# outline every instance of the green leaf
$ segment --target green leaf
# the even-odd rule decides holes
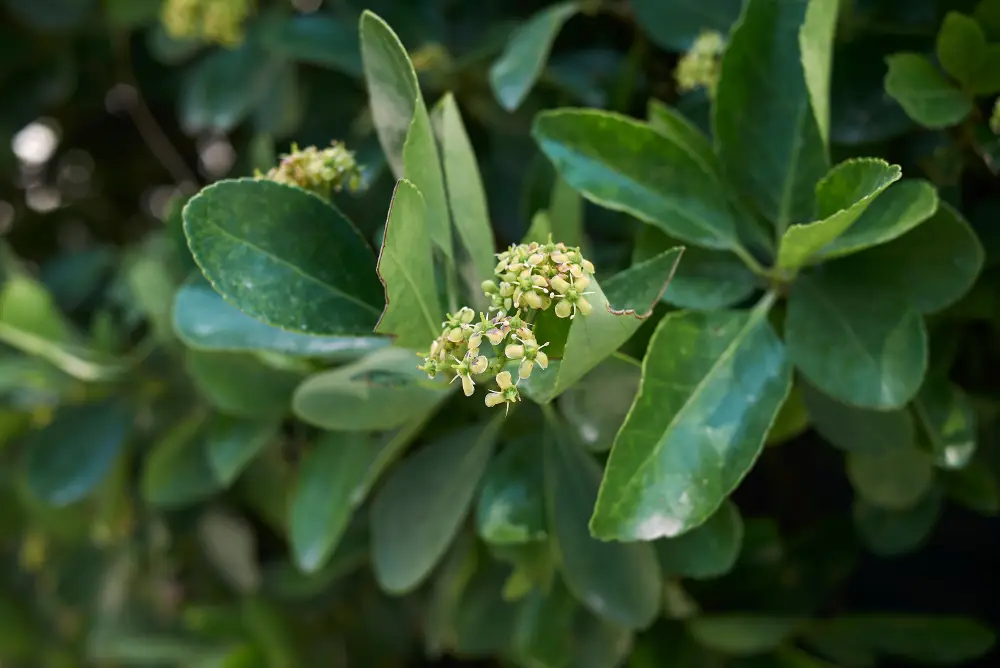
[[[104,354],[82,345],[79,336],[63,318],[51,296],[42,285],[27,277],[18,275],[10,278],[4,283],[0,295],[0,341],[30,355],[42,358],[66,373],[81,380],[89,381],[110,380],[123,374],[128,369],[125,365]]]
[[[588,516],[597,497],[601,474],[599,466],[584,450],[566,439],[561,431],[563,425],[550,425],[544,450],[546,502],[549,526],[553,536],[553,545],[565,584],[577,599],[595,615],[630,629],[641,629],[650,625],[659,611],[661,592],[660,573],[652,546],[640,543],[601,542],[592,537],[587,527]]]
[[[916,53],[898,53],[887,58],[888,70],[885,80],[885,91],[900,104],[909,117],[928,128],[943,128],[957,124],[972,111],[972,101],[946,79],[926,57]]]
[[[59,409],[52,421],[40,430],[32,432],[25,443],[25,469],[27,483],[33,494],[51,505],[66,506],[87,496],[109,473],[128,436],[134,416],[128,405],[112,400],[94,404],[68,405]]]
[[[490,457],[502,420],[495,419],[489,423],[459,430],[429,444],[397,466],[377,494],[371,507],[372,561],[376,579],[383,590],[395,594],[407,593],[421,584],[447,549],[465,516]]]
[[[555,38],[564,24],[579,11],[579,3],[574,1],[555,4],[537,13],[515,31],[508,42],[503,53],[490,67],[489,79],[493,92],[502,107],[510,112],[517,109],[543,71]]]
[[[719,577],[729,572],[735,564],[741,550],[743,538],[743,523],[737,507],[731,501],[725,501],[707,521],[684,535],[658,540],[654,542],[663,574],[668,577],[677,576],[704,579]]]
[[[514,628],[512,650],[519,666],[527,668],[565,668],[571,665],[573,645],[572,626],[579,605],[558,579],[549,591],[533,590],[520,605]]]
[[[709,519],[752,466],[761,451],[765,437],[791,388],[791,371],[783,346],[765,317],[774,297],[763,301],[752,311],[685,312],[668,314],[657,327],[643,361],[643,378],[636,400],[614,443],[590,526],[594,535],[605,540],[646,540],[681,535]],[[733,378],[739,378],[741,390],[736,396],[732,392]]]
[[[750,297],[757,288],[757,279],[742,261],[731,253],[688,246],[663,296],[663,302],[682,308],[710,311],[729,307],[741,303]],[[643,226],[637,231],[633,256],[634,262],[640,262],[668,248],[677,246],[678,242],[652,226]]]
[[[377,351],[355,363],[313,375],[299,386],[292,399],[292,407],[296,415],[305,422],[326,430],[353,431],[365,431],[393,429],[426,415],[450,393],[451,388],[429,381],[424,373],[417,368],[419,359],[411,350],[388,348]]]
[[[816,114],[824,111],[812,108],[810,92],[828,87],[828,82],[819,80],[829,56],[816,36],[833,29],[824,23],[834,20],[828,13],[807,12],[807,8],[820,1],[788,3],[777,0],[748,0],[723,58],[714,107],[713,125],[721,160],[735,188],[773,223],[781,236],[790,224],[808,221],[812,217],[814,206],[813,195],[816,185],[830,168],[824,137],[827,120],[819,121]],[[809,13],[808,31],[799,35]],[[808,70],[804,69],[803,59],[809,60]]]
[[[903,180],[888,188],[865,209],[858,218],[845,232],[819,251],[818,257],[827,260],[850,254],[894,240],[930,218],[938,208],[938,192],[931,183],[922,179]]]
[[[311,192],[265,180],[240,179],[220,181],[204,189],[184,207],[184,229],[196,262],[216,290],[245,313],[268,324],[299,333],[327,335],[370,335],[378,317],[382,299],[373,265],[373,255],[361,235],[337,209]]]
[[[520,544],[544,539],[547,534],[543,493],[543,473],[540,438],[531,433],[508,444],[493,460],[486,471],[478,501],[476,515],[477,534],[485,541],[492,544]]]
[[[664,252],[652,259],[633,266],[608,280],[604,291],[595,279],[588,287],[588,300],[594,308],[590,315],[577,317],[569,321],[567,334],[564,322],[552,316],[548,320],[566,338],[558,340],[547,332],[545,320],[536,326],[536,337],[553,343],[548,370],[535,369],[530,378],[520,382],[521,390],[530,398],[539,403],[548,403],[582,378],[599,363],[614,352],[631,337],[649,315],[661,296],[679,262],[682,249],[675,248]]]
[[[758,654],[774,650],[795,633],[802,624],[800,619],[792,617],[751,616],[736,614],[717,614],[696,617],[688,621],[686,625],[689,632],[700,644],[723,653],[737,656]]]
[[[813,622],[807,630],[806,639],[808,643],[834,660],[855,664],[858,660],[848,661],[839,657],[869,657],[873,663],[875,655],[883,655],[928,664],[954,664],[977,659],[989,652],[995,641],[995,634],[983,624],[973,619],[960,617],[886,614],[858,614]]]
[[[914,551],[924,543],[934,529],[941,511],[940,494],[928,493],[923,496],[915,506],[901,511],[888,510],[871,504],[861,499],[856,500],[853,510],[854,523],[861,538],[867,547],[877,555],[885,557],[897,556]]]
[[[978,513],[989,516],[994,516],[1000,513],[1000,485],[995,474],[989,465],[977,458],[960,470],[945,470],[938,473],[938,477],[949,497],[958,503]]]
[[[668,51],[687,51],[701,32],[709,30],[727,34],[739,15],[742,4],[741,0],[714,0],[710,3],[697,0],[674,0],[670,3],[659,0],[633,0],[632,7],[638,23],[649,35],[652,41]]]
[[[575,433],[578,440],[590,451],[603,452],[611,449],[615,435],[623,423],[638,390],[641,377],[641,365],[631,358],[613,354],[599,364],[579,381],[562,394],[559,403],[559,409],[567,424]]]
[[[813,427],[830,444],[848,452],[878,453],[893,449],[909,449],[916,445],[916,435],[914,422],[909,411],[904,408],[878,411],[864,409],[839,402],[807,384],[801,384],[800,390]]]
[[[266,352],[298,357],[310,357],[336,361],[352,361],[370,352],[391,345],[388,337],[366,336],[319,336],[287,331],[264,323],[244,313],[228,302],[205,281],[199,278],[181,287],[176,294],[173,307],[173,327],[177,335],[186,346],[199,350],[219,352]]]
[[[195,65],[184,81],[179,101],[180,107],[178,113],[181,126],[187,134],[192,135],[205,132],[228,133],[235,129],[249,114],[255,105],[263,100],[280,75],[284,64],[283,59],[272,57],[247,39],[239,48],[214,50]]]
[[[413,184],[404,179],[397,183],[391,202],[377,268],[378,274],[385,287],[385,308],[375,328],[377,332],[394,335],[396,346],[418,349],[426,348],[440,333],[443,314],[436,287],[432,255],[427,226],[427,210],[422,195]]]
[[[423,420],[418,420],[400,429],[381,436],[359,433],[329,433],[322,436],[300,465],[298,481],[290,497],[288,527],[291,549],[298,567],[308,573],[315,573],[323,567],[337,548],[354,512],[365,500],[371,488],[385,469],[395,460],[418,433],[423,425]]]
[[[777,445],[791,440],[799,436],[810,427],[810,417],[803,402],[799,384],[794,384],[789,394],[778,413],[765,441],[765,445]]]
[[[485,191],[475,154],[461,117],[459,108],[452,94],[447,93],[431,113],[440,150],[449,206],[461,247],[459,258],[466,257],[471,266],[468,271],[463,272],[467,277],[471,294],[481,296],[480,282],[492,277],[495,264],[493,235]]]
[[[937,36],[936,43],[936,51],[938,59],[944,71],[964,86],[969,86],[978,74],[984,58],[987,46],[985,36],[982,30],[973,18],[954,11],[946,13]]]
[[[357,77],[362,75],[359,35],[356,27],[343,22],[332,16],[315,13],[278,18],[267,22],[262,30],[260,40],[261,46],[276,56],[304,63],[326,67]]]
[[[798,36],[802,65],[811,105],[824,146],[829,145],[830,125],[830,96],[832,63],[835,32],[839,14],[839,0],[809,0],[804,21]]]
[[[793,225],[786,230],[780,242],[777,266],[784,269],[796,269],[805,264],[824,248],[851,227],[880,194],[901,176],[901,169],[882,160],[871,158],[856,158],[845,161],[834,167],[816,186],[816,197],[818,220],[810,223]]]
[[[203,432],[204,416],[198,415],[180,420],[153,446],[144,464],[141,482],[142,497],[153,505],[169,508],[181,507],[206,498],[221,487],[210,465]]]
[[[218,481],[225,486],[235,481],[246,466],[268,445],[276,439],[280,428],[280,421],[274,419],[266,420],[248,420],[219,415],[212,420],[205,437],[209,461]]]
[[[930,457],[914,447],[889,449],[881,452],[850,452],[846,459],[847,474],[856,492],[866,501],[880,508],[899,511],[909,509],[916,505],[932,485],[934,475]]]
[[[211,353],[188,349],[185,354],[185,367],[200,392],[223,413],[250,418],[281,417],[287,413],[292,395],[302,378],[301,374],[272,368],[250,355],[230,353]]]
[[[584,216],[585,202],[582,196],[560,177],[556,175],[553,184],[548,213],[550,217],[554,238],[569,246],[580,246],[585,245],[584,232]]]
[[[973,229],[957,210],[943,201],[934,215],[928,220],[892,242],[861,252],[828,265],[828,270],[842,280],[842,275],[892,293],[896,301],[906,300],[922,313],[933,313],[943,310],[956,302],[972,287],[984,264],[985,253]]]
[[[361,51],[373,122],[387,161],[396,177],[408,179],[424,197],[427,209],[427,229],[432,241],[450,259],[453,255],[450,221],[443,174],[430,120],[409,55],[397,36],[381,18],[367,10],[360,17]]]
[[[721,182],[723,170],[710,139],[701,130],[678,111],[654,99],[650,99],[647,110],[649,126],[686,150],[690,157],[697,161],[704,172],[713,176]]]
[[[977,444],[978,430],[976,413],[965,393],[956,385],[943,378],[929,377],[912,403],[914,412],[922,427],[937,466],[947,469],[960,469],[967,465],[975,453]]]
[[[922,317],[896,293],[858,279],[853,274],[825,272],[814,276],[800,277],[793,286],[789,299],[785,325],[785,338],[790,359],[813,386],[835,399],[855,406],[879,410],[889,410],[904,406],[918,391],[927,367],[927,336]]]
[[[623,665],[632,652],[633,634],[629,629],[591,614],[587,610],[579,609],[574,626],[573,657],[571,665],[575,668],[617,668]]]
[[[563,179],[592,202],[613,210],[626,212],[684,241],[713,249],[731,249],[739,246],[735,217],[728,205],[725,193],[714,176],[706,171],[702,162],[690,153],[687,144],[678,143],[643,123],[620,115],[601,111],[565,109],[540,113],[535,119],[532,134]]]

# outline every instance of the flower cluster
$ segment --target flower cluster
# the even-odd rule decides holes
[[[499,261],[495,269],[497,282],[485,281],[482,287],[492,301],[491,310],[507,311],[513,308],[538,310],[548,310],[555,302],[555,314],[561,318],[573,318],[578,310],[587,316],[593,308],[584,295],[593,294],[584,291],[588,286],[594,270],[593,264],[583,258],[579,248],[569,247],[561,243],[550,242],[546,244],[537,243],[513,245],[506,251],[498,254]]]
[[[705,88],[710,96],[714,96],[720,73],[720,61],[725,48],[725,41],[721,33],[714,31],[703,31],[695,41],[691,49],[680,58],[675,73],[678,88],[680,92],[685,92],[700,88]]]
[[[244,22],[254,10],[255,0],[166,0],[161,10],[161,21],[168,34],[172,37],[180,39],[198,39],[219,44],[228,47],[235,47],[242,43],[244,35]]]
[[[340,142],[334,141],[330,147],[320,150],[313,145],[301,150],[296,144],[292,144],[292,152],[281,156],[281,162],[265,174],[258,173],[256,177],[290,185],[295,185],[328,198],[331,192],[340,192],[345,186],[353,192],[359,190],[361,175],[354,154]]]
[[[487,406],[509,405],[520,400],[519,390],[510,372],[504,369],[512,362],[517,362],[518,382],[529,377],[536,366],[544,370],[550,361],[544,350],[548,343],[538,344],[531,324],[538,313],[554,305],[557,317],[573,319],[578,311],[585,316],[593,310],[585,295],[595,267],[580,254],[580,249],[550,242],[546,244],[537,243],[516,245],[499,254],[495,280],[483,282],[484,292],[492,299],[491,317],[481,313],[477,322],[475,312],[467,306],[447,316],[440,335],[432,342],[429,352],[419,354],[425,362],[419,368],[434,379],[439,373],[454,374],[451,382],[459,378],[465,395],[472,397],[477,380],[494,377],[498,390],[490,390],[485,400]]]

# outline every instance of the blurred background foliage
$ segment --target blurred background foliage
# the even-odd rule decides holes
[[[257,392],[232,401],[259,418],[302,369],[246,365],[240,356],[184,355],[170,316],[175,291],[193,269],[179,225],[179,207],[205,183],[268,169],[290,147],[346,142],[363,166],[362,187],[335,200],[373,243],[379,240],[394,182],[375,136],[362,77],[356,22],[361,9],[373,9],[392,26],[410,52],[428,102],[454,92],[480,160],[499,246],[519,240],[535,211],[547,204],[555,177],[528,134],[535,113],[556,106],[592,106],[644,117],[649,99],[669,102],[707,129],[709,91],[674,76],[679,60],[705,28],[725,33],[739,12],[740,0],[587,0],[565,18],[529,92],[496,95],[490,73],[516,27],[552,5],[538,0],[201,0],[217,13],[192,15],[186,0],[0,0],[0,274],[5,281],[0,344],[0,661],[10,666],[347,666],[494,665],[509,612],[483,596],[439,642],[467,660],[447,658],[425,639],[429,592],[393,599],[379,592],[367,568],[367,528],[360,512],[329,562],[317,575],[300,574],[289,559],[284,504],[300,464],[320,435],[293,420],[229,475],[216,475],[184,447],[208,416],[206,405],[224,406],[235,384]],[[835,161],[853,155],[880,155],[929,180],[970,219],[987,252],[986,270],[966,299],[932,322],[932,355],[966,391],[980,418],[977,466],[946,476],[947,503],[934,498],[901,523],[852,505],[853,494],[837,453],[802,419],[790,425],[784,443],[768,450],[734,497],[746,522],[741,555],[728,576],[667,586],[664,618],[620,654],[633,666],[728,666],[712,632],[681,627],[694,598],[703,610],[783,614],[887,611],[966,615],[1000,626],[1000,581],[998,383],[999,143],[985,127],[993,100],[963,125],[932,130],[919,126],[884,92],[885,56],[901,51],[929,52],[946,11],[974,12],[978,3],[964,0],[842,0],[833,72],[831,137]],[[589,257],[609,272],[629,264],[637,224],[627,216],[585,205]],[[24,355],[10,324],[17,319],[46,334],[34,355]],[[469,588],[486,591],[505,575],[493,567]],[[683,6],[689,21],[666,20],[667,5]],[[791,654],[772,660],[788,666],[816,665]],[[921,635],[921,628],[892,631],[873,625],[868,633]],[[751,633],[751,643],[783,632],[762,627]],[[962,665],[996,666],[996,653]],[[912,665],[906,651],[882,665]],[[855,627],[834,641],[844,650]]]

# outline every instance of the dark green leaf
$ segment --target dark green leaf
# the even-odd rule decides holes
[[[763,653],[777,648],[802,625],[802,620],[792,617],[779,617],[720,614],[695,617],[687,622],[687,630],[702,645],[726,654],[738,655],[749,655]]]
[[[814,211],[814,187],[828,171],[829,165],[824,136],[828,122],[825,109],[815,108],[809,91],[818,91],[829,85],[822,77],[830,55],[824,51],[825,42],[799,32],[806,20],[808,6],[832,3],[782,2],[778,0],[748,0],[723,58],[714,108],[715,136],[722,162],[735,187],[783,234],[789,225],[810,220]],[[818,37],[831,30],[834,17],[815,14],[807,34]]]
[[[707,2],[696,0],[674,0],[670,3],[659,0],[634,0],[632,6],[639,24],[659,46],[670,51],[687,51],[702,31],[715,31],[726,35],[739,15],[742,4],[741,0],[714,0]]]
[[[643,379],[635,402],[614,443],[590,527],[595,536],[608,540],[647,540],[676,536],[706,522],[749,470],[762,450],[764,439],[791,386],[791,370],[782,345],[765,317],[772,300],[764,300],[752,312],[722,311],[708,313],[686,312],[667,315],[656,328],[643,362]],[[738,398],[730,392],[733,379],[738,377],[741,389]]]
[[[664,302],[683,308],[698,310],[717,310],[738,304],[751,296],[757,287],[757,279],[742,261],[729,252],[712,250],[695,247],[687,247],[675,273],[663,296]],[[642,226],[636,235],[634,261],[640,262],[668,248],[675,247],[680,244],[653,226]]]
[[[558,579],[547,593],[536,588],[521,604],[515,624],[512,642],[512,649],[519,665],[528,668],[564,668],[571,665],[573,642],[572,629],[576,611],[579,605]]]
[[[579,11],[579,3],[574,1],[555,4],[539,12],[517,29],[508,42],[502,55],[491,66],[489,76],[491,87],[500,104],[509,112],[518,108],[542,72],[556,36],[566,21]]]
[[[336,208],[315,195],[300,189],[264,180],[240,179],[216,182],[191,199],[184,211],[184,228],[196,261],[216,290],[245,313],[268,324],[301,333],[327,335],[369,335],[378,318],[382,301],[371,251],[357,230]]]
[[[545,481],[547,513],[558,561],[566,586],[581,603],[598,616],[631,629],[641,629],[650,625],[659,611],[661,580],[654,550],[650,544],[603,542],[592,537],[587,527],[588,516],[596,500],[601,476],[600,468],[582,448],[567,440],[563,434],[549,432],[545,448]],[[550,429],[560,429],[562,425],[550,425]]]
[[[254,418],[283,416],[288,412],[292,395],[302,378],[301,374],[272,368],[250,355],[229,353],[211,353],[188,349],[185,355],[185,368],[203,395],[222,412],[230,415]]]
[[[784,269],[796,269],[811,259],[820,251],[850,228],[883,191],[900,178],[901,170],[898,165],[891,165],[883,160],[871,158],[854,158],[835,166],[816,186],[817,221],[811,223],[791,225],[781,238],[778,257],[778,266]]]
[[[390,344],[388,337],[366,336],[318,336],[289,331],[269,325],[244,313],[224,299],[203,280],[199,279],[183,286],[176,293],[173,311],[173,329],[186,346],[204,351],[229,352],[268,352],[300,357],[312,357],[335,361],[351,361]]]
[[[279,420],[246,420],[220,415],[215,417],[207,431],[206,442],[210,464],[219,482],[224,485],[230,485],[251,461],[258,454],[277,437],[280,426]]]
[[[569,246],[581,246],[586,244],[584,237],[584,216],[585,202],[582,196],[561,177],[557,176],[554,180],[548,211],[553,231],[553,238],[559,240]],[[588,252],[585,246],[583,252]]]
[[[126,405],[112,400],[95,404],[70,405],[60,409],[50,423],[43,428],[32,433],[25,444],[25,465],[28,486],[37,497],[53,505],[64,506],[84,498],[107,476],[119,454],[130,430],[134,414]]]
[[[934,474],[930,458],[925,453],[915,448],[895,448],[879,452],[850,452],[847,457],[847,474],[856,492],[866,501],[880,508],[899,511],[913,508],[931,487]]]
[[[476,521],[478,534],[484,541],[494,544],[517,544],[545,539],[547,533],[543,491],[542,443],[539,437],[528,435],[508,444],[491,462],[485,475],[477,506]]]
[[[657,550],[660,566],[665,576],[677,576],[704,579],[718,577],[727,573],[733,568],[739,555],[743,538],[743,522],[736,505],[727,500],[705,523],[685,534],[677,537],[658,540],[654,544]]]
[[[466,514],[480,479],[489,461],[501,421],[496,419],[487,424],[461,429],[426,446],[397,466],[374,499],[371,511],[372,555],[375,576],[384,591],[400,594],[412,591],[426,578],[447,549]]]
[[[629,629],[596,616],[584,609],[579,608],[574,626],[573,659],[571,665],[575,668],[619,668],[630,655],[633,643],[633,634]]]
[[[989,516],[994,516],[1000,513],[1000,484],[995,473],[987,464],[980,460],[975,459],[962,469],[958,470],[948,470],[937,473],[943,488],[951,499],[978,513]]]
[[[972,109],[972,104],[969,98],[949,82],[926,57],[916,53],[899,53],[887,58],[889,69],[885,79],[886,92],[897,101],[911,118],[929,128],[942,128],[957,124],[969,114]]]
[[[922,317],[896,293],[879,288],[871,289],[868,282],[858,281],[856,275],[827,272],[797,279],[790,294],[785,325],[785,337],[790,358],[812,385],[839,401],[861,407],[884,410],[902,407],[918,392],[927,366],[927,336]]]
[[[74,27],[87,17],[96,4],[96,0],[42,0],[38,1],[12,0],[5,0],[4,4],[14,17],[34,28],[43,31],[64,31]]]
[[[604,452],[611,449],[615,435],[623,423],[638,390],[641,376],[641,365],[631,358],[619,355],[612,355],[599,364],[579,381],[562,394],[559,403],[559,408],[569,427],[574,430],[578,440],[589,450],[596,452]]]
[[[978,431],[976,414],[967,396],[959,387],[942,378],[929,377],[914,400],[913,407],[916,416],[922,426],[937,466],[948,469],[960,469],[967,465],[976,451]]]
[[[802,395],[800,391],[800,384],[795,384],[780,409],[769,432],[765,441],[766,445],[777,445],[792,440],[800,435],[810,427],[810,417],[803,402]]]
[[[358,29],[331,16],[315,13],[280,18],[265,26],[261,36],[261,45],[273,54],[305,63],[327,67],[355,76],[362,75]]]
[[[364,431],[392,429],[427,415],[452,389],[429,380],[424,373],[417,368],[419,359],[412,351],[398,348],[386,348],[348,365],[313,375],[298,387],[291,403],[296,415],[305,422],[328,430],[351,431]]]
[[[909,411],[903,408],[894,410],[877,411],[864,409],[839,402],[807,384],[800,384],[800,390],[812,424],[818,433],[832,445],[849,452],[877,453],[897,448],[908,449],[916,445],[914,422]]]
[[[209,131],[228,134],[243,121],[257,103],[262,100],[280,75],[284,60],[269,57],[267,53],[248,41],[236,49],[217,49],[196,64],[185,81],[180,98],[179,116],[181,125],[189,135]]]
[[[421,194],[413,184],[404,179],[397,183],[391,202],[377,268],[378,275],[385,287],[385,308],[376,326],[378,333],[394,335],[396,346],[425,350],[441,331],[441,322],[444,315],[437,292],[427,218],[428,212]]]
[[[180,421],[154,445],[145,462],[141,483],[142,495],[150,504],[170,508],[183,506],[208,497],[221,487],[212,470],[209,460],[203,432],[204,417],[194,416]]]
[[[897,511],[889,510],[871,504],[861,499],[855,501],[853,512],[854,522],[858,532],[867,547],[877,555],[887,557],[905,554],[918,548],[925,542],[936,525],[941,509],[940,494],[932,492],[924,495],[917,504],[908,509]]]
[[[715,176],[705,171],[703,163],[689,152],[688,145],[676,142],[645,124],[617,114],[592,110],[559,110],[542,113],[536,118],[532,133],[542,150],[553,163],[560,174],[570,185],[596,204],[632,215],[665,231],[678,239],[712,249],[730,249],[739,246],[735,218],[727,203],[726,196]]]
[[[911,179],[902,181],[889,188],[871,204],[843,234],[824,247],[818,254],[822,259],[831,259],[846,255],[894,240],[930,218],[938,208],[938,193],[931,183],[922,179]]]
[[[984,59],[987,46],[985,36],[976,21],[971,17],[952,11],[945,16],[937,35],[936,46],[937,57],[944,71],[964,86],[969,86],[978,75]]]

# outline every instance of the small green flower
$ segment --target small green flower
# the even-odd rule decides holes
[[[342,143],[335,141],[329,147],[319,151],[314,145],[301,150],[293,143],[291,153],[283,155],[278,166],[273,168],[263,175],[259,174],[256,177],[290,185],[295,185],[328,198],[332,192],[339,192],[346,187],[353,192],[360,188],[361,174],[353,152],[347,150]]]
[[[510,404],[520,400],[519,392],[516,385],[512,383],[512,379],[509,371],[502,371],[496,375],[496,380],[499,390],[491,390],[485,399],[486,407],[493,407],[502,403],[506,404],[506,410],[509,411]]]
[[[714,97],[719,78],[722,55],[725,49],[725,41],[721,33],[714,31],[703,31],[695,41],[691,49],[680,58],[675,73],[675,77],[679,91],[685,92],[700,88],[705,88],[710,97]]]
[[[239,46],[244,40],[244,22],[255,9],[255,0],[165,0],[161,10],[161,22],[166,32],[172,37],[179,39],[198,39],[219,44],[229,48]]]

